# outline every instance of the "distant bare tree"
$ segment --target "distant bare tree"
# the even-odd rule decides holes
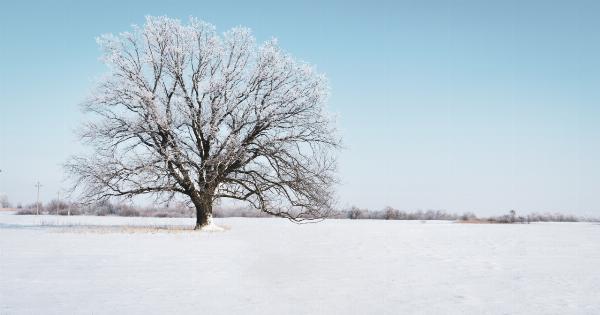
[[[389,220],[395,220],[399,219],[400,215],[400,211],[391,207],[387,206],[389,207],[384,208],[384,219]]]
[[[186,25],[167,17],[147,17],[144,27],[134,27],[132,32],[101,36],[98,41],[104,52],[103,59],[111,70],[84,105],[86,111],[96,114],[97,119],[92,120],[82,128],[82,139],[95,150],[92,155],[72,157],[66,164],[66,169],[74,178],[74,188],[85,200],[94,201],[115,197],[130,197],[141,194],[154,194],[157,201],[168,201],[180,194],[196,208],[196,229],[212,222],[212,205],[218,198],[231,198],[248,202],[256,208],[269,214],[299,221],[326,217],[331,209],[336,162],[334,154],[341,143],[324,108],[328,92],[327,80],[310,66],[297,61],[278,47],[275,39],[257,46],[249,28],[234,28],[220,36],[212,25],[193,19]]]
[[[12,206],[7,196],[5,195],[0,195],[0,208],[11,208]]]
[[[348,213],[348,218],[351,219],[360,219],[363,214],[363,210],[359,209],[358,207],[352,206],[350,210],[346,213]]]

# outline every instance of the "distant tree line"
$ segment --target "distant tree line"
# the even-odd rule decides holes
[[[470,211],[462,214],[450,213],[443,210],[405,211],[389,207],[379,210],[373,210],[352,206],[335,212],[330,217],[331,219],[374,220],[445,220],[478,223],[519,223],[542,222],[600,222],[600,218],[594,218],[556,213],[532,213],[525,215],[518,215],[513,209],[504,215],[484,217],[479,217]],[[40,214],[61,215],[81,215],[141,217],[176,217],[191,218],[195,216],[195,210],[184,203],[177,203],[168,207],[137,206],[129,204],[105,201],[89,204],[83,204],[58,200],[53,200],[45,204],[40,203],[39,208]],[[249,207],[218,207],[214,209],[214,217],[273,217],[268,214]],[[35,202],[24,206],[17,204],[17,214],[24,215],[35,215],[37,208]]]
[[[542,222],[595,222],[600,221],[600,218],[594,218],[580,217],[572,215],[567,215],[559,213],[546,213],[542,214],[538,213],[533,213],[522,216],[517,215],[515,211],[511,210],[507,215],[496,216],[485,218],[488,222],[495,223],[519,223]]]
[[[186,205],[185,203],[177,203],[171,206],[167,207],[138,206],[124,203],[116,203],[108,201],[104,201],[88,204],[84,204],[59,200],[53,200],[45,204],[40,202],[39,206],[35,203],[28,204],[24,206],[18,205],[16,214],[21,215],[36,215],[39,208],[39,214],[52,215],[83,215],[106,216],[141,217],[174,217],[191,218],[195,217],[195,209]],[[270,215],[248,207],[216,207],[213,213],[215,217],[269,217]]]
[[[464,217],[465,218],[475,217],[475,215],[470,213],[466,213],[462,215],[454,214],[441,210],[433,210],[421,211],[421,210],[412,212],[402,211],[391,207],[387,207],[382,210],[372,210],[360,208],[353,206],[348,209],[339,211],[332,217],[339,219],[361,219],[384,220],[458,220]]]
[[[522,216],[517,215],[516,211],[512,210],[506,215],[483,217],[477,217],[473,212],[468,212],[461,214],[449,213],[443,210],[411,211],[402,211],[391,207],[387,207],[382,210],[375,210],[363,209],[353,206],[348,209],[340,211],[333,217],[339,219],[360,219],[383,220],[446,220],[483,223],[483,222],[496,223],[519,223],[542,222],[599,222],[600,218],[583,217],[558,213],[538,213],[536,212]]]

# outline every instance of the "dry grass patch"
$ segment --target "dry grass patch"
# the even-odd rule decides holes
[[[55,232],[64,233],[87,233],[104,234],[123,233],[127,234],[148,233],[208,233],[222,232],[230,230],[230,226],[221,226],[222,230],[214,230],[198,231],[194,230],[194,226],[187,226],[160,225],[158,226],[78,226],[62,227]]]

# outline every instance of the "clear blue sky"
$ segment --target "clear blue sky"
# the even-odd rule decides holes
[[[328,75],[332,88],[330,108],[339,115],[339,125],[347,147],[340,155],[340,204],[374,208],[390,205],[405,210],[445,209],[451,211],[473,211],[481,215],[518,211],[557,211],[587,215],[600,215],[600,30],[600,1],[398,1],[330,2],[238,1],[185,1],[71,1],[13,1],[4,3],[0,12],[0,170],[0,192],[6,193],[13,202],[35,201],[35,181],[42,182],[42,200],[52,199],[60,187],[64,187],[61,165],[68,156],[82,151],[72,131],[84,120],[78,106],[105,68],[98,60],[100,53],[94,38],[103,33],[128,31],[131,24],[142,24],[145,15],[166,15],[183,19],[194,16],[215,24],[221,32],[239,24],[252,28],[260,41],[277,36],[281,46],[299,58],[311,62]]]

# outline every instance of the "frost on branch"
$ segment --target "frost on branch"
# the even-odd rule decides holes
[[[93,155],[72,158],[65,167],[75,177],[75,185],[85,199],[94,200],[115,197],[129,197],[140,194],[153,194],[160,200],[169,200],[178,195],[185,196],[197,208],[197,228],[210,220],[213,202],[220,198],[231,198],[248,202],[259,210],[297,221],[326,217],[331,207],[336,162],[334,154],[341,143],[324,108],[328,93],[328,80],[309,65],[298,61],[280,49],[275,39],[258,45],[248,28],[237,27],[219,36],[212,25],[192,18],[186,26],[178,20],[163,17],[147,17],[145,26],[117,35],[105,35],[97,39],[110,72],[84,104],[85,110],[97,116],[80,130],[83,140],[95,150]]]

